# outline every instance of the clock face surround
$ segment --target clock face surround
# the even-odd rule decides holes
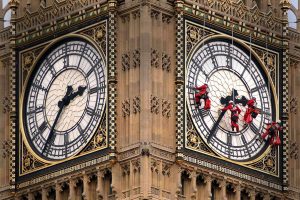
[[[186,96],[187,108],[197,132],[206,144],[216,153],[227,159],[240,162],[250,162],[260,156],[267,149],[268,145],[261,139],[260,134],[265,131],[265,124],[270,123],[274,117],[274,103],[272,99],[272,89],[268,82],[268,78],[256,58],[252,55],[241,45],[226,38],[214,38],[199,45],[188,61],[186,72]],[[221,99],[234,99],[238,102],[241,98],[251,99],[249,98],[256,97],[256,106],[261,109],[261,113],[249,125],[245,123],[243,118],[247,108],[245,104],[236,104],[241,110],[238,121],[240,131],[232,130],[231,123],[231,114],[230,110],[226,111],[223,117],[221,116],[222,110],[226,105]],[[202,85],[206,82],[209,87],[209,97],[211,101],[211,106],[210,110],[199,109],[195,102],[195,94],[196,90],[194,88]]]
[[[66,159],[79,153],[88,143],[96,131],[101,121],[102,116],[105,109],[106,99],[106,65],[102,55],[90,42],[82,38],[76,37],[72,38],[64,39],[58,43],[51,46],[42,56],[34,67],[29,77],[23,96],[22,114],[21,115],[23,124],[22,124],[27,142],[36,155],[47,161],[57,161]]]

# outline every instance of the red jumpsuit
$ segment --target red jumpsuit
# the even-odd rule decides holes
[[[282,130],[282,128],[278,123],[274,122],[270,123],[268,123],[267,126],[265,133],[262,134],[262,138],[265,139],[266,139],[267,136],[270,135],[270,139],[269,142],[271,145],[275,145],[277,146],[281,144],[281,142],[280,138],[278,134],[279,133],[277,132]]]
[[[223,108],[222,111],[225,111],[230,110],[231,112],[231,124],[232,130],[233,132],[236,127],[236,131],[239,132],[239,127],[238,123],[239,115],[241,112],[240,108],[237,106],[233,106],[233,103],[230,103],[230,104]]]
[[[246,124],[250,124],[252,121],[254,116],[255,119],[256,115],[257,117],[258,111],[255,106],[256,101],[254,99],[250,99],[247,103],[248,107],[246,111],[244,116],[244,120]]]
[[[197,104],[201,105],[200,100],[203,99],[204,99],[205,103],[204,108],[206,110],[210,109],[211,103],[211,102],[208,96],[208,90],[207,92],[208,86],[209,85],[205,84],[199,87],[194,88],[200,91],[199,92],[195,94],[195,100],[196,104]]]
[[[239,127],[238,123],[239,115],[241,112],[240,108],[238,106],[234,106],[230,111],[231,111],[231,124],[232,130],[233,132],[235,127],[236,129],[236,131],[239,132]]]

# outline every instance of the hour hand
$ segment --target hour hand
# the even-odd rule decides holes
[[[74,98],[78,96],[82,96],[84,92],[87,87],[85,86],[79,86],[77,91],[76,92],[71,94],[69,98],[69,101],[73,100]]]

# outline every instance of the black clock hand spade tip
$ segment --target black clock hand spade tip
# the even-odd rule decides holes
[[[84,92],[87,87],[85,86],[79,86],[78,89],[78,93],[81,97],[82,96]]]

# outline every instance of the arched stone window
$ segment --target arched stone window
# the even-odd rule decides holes
[[[3,18],[4,20],[4,28],[6,28],[6,27],[10,26],[11,14],[11,10],[8,10],[5,14]]]

